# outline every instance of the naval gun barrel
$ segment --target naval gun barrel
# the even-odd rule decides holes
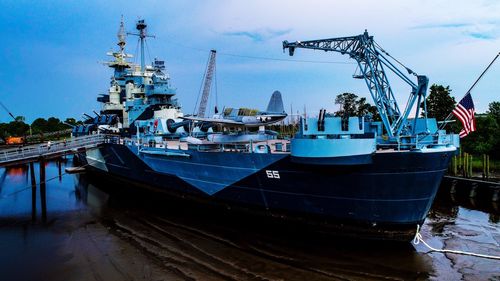
[[[174,122],[176,121],[172,119],[168,119],[166,123],[167,123],[167,128],[170,133],[175,133],[178,128],[183,127],[186,132],[189,132],[190,128],[190,123],[193,121],[189,120],[185,120],[178,122]]]
[[[196,125],[201,129],[199,130],[206,133],[208,130],[210,128],[214,126],[214,123],[210,122],[201,122]]]
[[[82,114],[89,119],[86,120],[94,120],[94,117],[91,116],[85,113]]]

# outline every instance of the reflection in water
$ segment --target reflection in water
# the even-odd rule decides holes
[[[7,172],[4,168],[0,177],[0,193],[1,191],[4,186],[5,181],[7,174]]]
[[[498,207],[498,203],[496,202],[494,202],[492,203],[495,211],[495,213],[490,213],[489,216],[489,222],[494,224],[498,224],[500,221],[500,209]]]
[[[14,219],[18,217],[23,219],[30,218],[25,215],[31,213],[31,197],[32,199],[29,165],[20,165],[15,167],[0,168],[0,174],[4,174],[0,179],[1,183],[0,188],[0,219]],[[59,162],[63,173],[65,167],[71,164],[62,158],[60,162],[54,161],[45,163],[46,174],[47,204],[47,209],[49,213],[55,213],[67,211],[76,210],[83,207],[75,199],[74,195],[76,178],[69,175],[62,176],[59,180],[59,173],[58,164]],[[34,171],[37,185],[37,206],[40,206],[39,181],[39,165],[35,162]]]
[[[426,249],[417,247],[417,252],[410,243],[392,243],[339,239],[303,226],[206,207],[153,194],[126,189],[113,183],[78,175],[63,175],[59,182],[57,162],[48,162],[47,167],[47,179],[55,178],[47,183],[47,194],[49,225],[22,223],[30,218],[31,194],[28,178],[29,169],[22,167],[0,171],[0,225],[4,225],[0,234],[0,257],[10,257],[6,264],[18,262],[33,268],[32,272],[44,272],[49,280],[87,280],[158,279],[241,280],[270,279],[301,280],[370,280],[387,279],[412,280],[432,278],[437,279],[480,279],[498,276],[491,261],[481,261],[468,257],[444,256],[440,254],[425,254]],[[423,229],[424,238],[435,246],[459,249],[466,245],[468,250],[492,254],[497,251],[500,238],[498,227],[498,213],[475,212],[459,206],[445,196],[437,199]],[[62,169],[69,164],[62,162]],[[42,256],[43,260],[33,259]]]
[[[23,176],[27,176],[28,166],[26,165],[19,165],[21,166],[17,166],[9,167],[5,168],[5,175],[8,175],[16,177]]]
[[[430,228],[432,235],[440,235],[442,236],[446,226],[454,223],[456,219],[459,212],[459,207],[454,205],[450,204],[450,201],[444,200],[437,198],[434,203],[427,217],[427,224]]]

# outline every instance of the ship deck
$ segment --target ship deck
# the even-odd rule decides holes
[[[246,153],[260,153],[283,154],[291,154],[291,140],[279,139],[255,142],[238,142],[226,143],[212,142],[204,140],[199,143],[190,143],[184,140],[166,140],[159,143],[141,143],[136,140],[138,139],[124,138],[116,138],[112,137],[111,142],[126,145],[134,145],[146,148],[157,148],[171,150],[182,150],[186,151],[191,150],[196,150],[202,152],[223,152]],[[445,147],[438,147],[426,149],[404,149],[397,145],[390,147],[384,144],[384,147],[377,147],[375,154],[398,153],[407,152],[405,153],[417,152],[426,153],[448,151],[455,151],[455,148]],[[264,149],[261,151],[256,151],[258,147]]]
[[[204,141],[199,144],[192,144],[185,141],[177,140],[170,140],[159,143],[150,144],[146,143],[140,144],[143,147],[158,148],[176,150],[185,150],[196,149],[200,151],[208,152],[212,151],[227,152],[250,153],[257,147],[266,147],[269,149],[269,153],[276,154],[290,154],[290,140],[285,140],[278,139],[274,140],[270,140],[250,143],[219,143]],[[123,144],[127,144],[140,145],[137,141],[133,139],[124,138],[120,138],[118,143]]]

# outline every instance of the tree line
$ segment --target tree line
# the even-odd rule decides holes
[[[64,130],[71,128],[71,126],[82,122],[78,122],[73,118],[66,118],[65,122],[55,117],[51,117],[47,119],[42,118],[38,118],[34,120],[31,124],[25,123],[25,118],[21,116],[17,116],[13,121],[6,123],[0,123],[0,138],[4,140],[8,137],[22,137],[27,136],[31,134],[36,135]]]

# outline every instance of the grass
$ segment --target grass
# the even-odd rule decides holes
[[[481,156],[473,156],[472,167],[473,171],[482,171],[483,169],[483,157]],[[496,160],[490,159],[490,172],[500,171],[500,160]]]
[[[475,172],[481,172],[482,174],[483,168],[483,155],[473,155],[472,158],[472,171]],[[500,173],[500,160],[490,158],[489,165],[490,174],[491,173]],[[459,156],[457,156],[456,160],[457,159],[458,163],[463,163],[463,156],[461,161]],[[458,170],[460,170],[460,164],[458,164]],[[450,166],[454,164],[450,163]]]

